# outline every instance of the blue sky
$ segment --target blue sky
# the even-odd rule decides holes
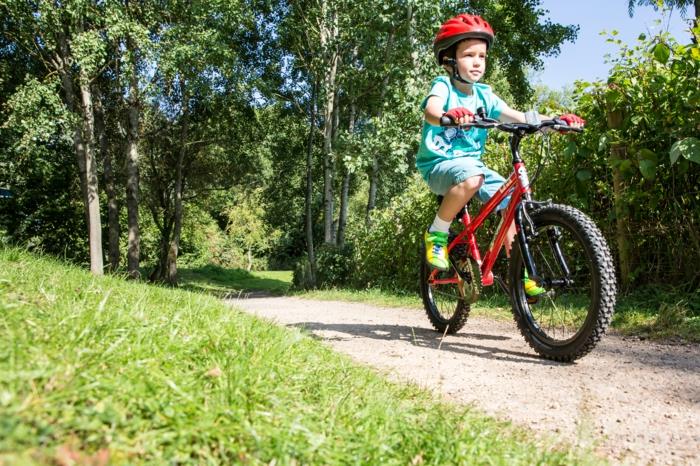
[[[655,21],[661,18],[661,13],[647,6],[637,6],[633,18],[628,17],[627,0],[588,0],[584,2],[577,2],[561,0],[541,0],[541,8],[549,11],[549,18],[554,22],[562,24],[578,24],[580,28],[575,43],[565,43],[561,48],[561,52],[556,58],[546,57],[544,71],[534,72],[532,83],[542,83],[553,89],[558,89],[571,84],[577,79],[590,80],[606,78],[610,66],[605,63],[605,53],[615,53],[619,48],[606,42],[607,37],[598,34],[602,31],[619,30],[618,37],[628,44],[634,44],[640,33],[657,33],[661,28]],[[688,25],[675,10],[670,17],[666,17],[661,27],[668,30],[678,41],[684,43],[689,41]],[[685,16],[693,16],[692,4]]]

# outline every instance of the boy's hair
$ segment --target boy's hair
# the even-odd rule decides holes
[[[487,48],[490,48],[494,39],[494,33],[492,28],[489,23],[479,16],[465,14],[461,14],[446,21],[440,28],[433,42],[433,51],[438,64],[442,66],[444,57],[455,58],[455,53],[457,44],[462,41],[468,39],[481,39],[487,42]]]

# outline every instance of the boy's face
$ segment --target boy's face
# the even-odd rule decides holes
[[[486,65],[487,45],[484,40],[476,39],[468,39],[458,43],[456,51],[456,58],[458,70],[461,76],[473,82],[479,81],[485,72]]]

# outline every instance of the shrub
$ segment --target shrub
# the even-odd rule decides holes
[[[319,288],[328,288],[338,286],[344,286],[349,284],[351,278],[353,254],[353,248],[349,244],[342,247],[324,244],[317,248],[315,252],[317,265],[316,286]],[[295,265],[293,277],[293,283],[295,287],[303,289],[312,289],[310,266],[306,253]]]
[[[353,243],[352,266],[353,270],[351,284],[359,288],[378,287],[399,290],[417,290],[420,243],[423,231],[429,226],[435,215],[437,204],[434,196],[428,189],[423,181],[416,175],[405,192],[395,197],[386,208],[373,211],[370,225],[355,225],[348,233],[348,242]]]

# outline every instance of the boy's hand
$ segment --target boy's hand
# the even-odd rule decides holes
[[[585,126],[585,120],[574,114],[564,114],[559,117],[559,119],[565,122],[568,126],[577,127],[577,128]]]
[[[450,118],[454,124],[465,125],[471,123],[474,119],[474,115],[469,109],[462,107],[458,107],[450,109],[442,115]]]

